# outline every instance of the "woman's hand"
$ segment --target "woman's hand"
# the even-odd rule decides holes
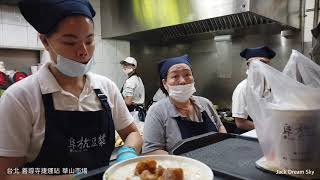
[[[130,125],[123,129],[118,131],[118,133],[124,142],[124,146],[130,147],[134,148],[137,154],[140,154],[142,146],[143,140],[142,142],[142,138],[139,132],[139,131],[133,121]]]

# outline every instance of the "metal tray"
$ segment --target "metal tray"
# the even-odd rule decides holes
[[[293,179],[295,178],[275,174],[266,172],[256,168],[255,162],[263,156],[258,140],[255,138],[246,137],[233,134],[215,133],[209,133],[187,139],[186,139],[176,145],[169,153],[176,155],[180,155],[192,158],[200,161],[204,163],[210,167],[213,171],[216,179],[255,179],[264,180],[277,179],[282,180]]]

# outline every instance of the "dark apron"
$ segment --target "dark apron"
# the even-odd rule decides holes
[[[195,122],[188,120],[183,120],[180,116],[176,118],[177,123],[180,130],[182,139],[184,139],[199,135],[210,132],[218,132],[218,131],[214,123],[213,123],[211,119],[208,115],[206,111],[201,112],[203,122]]]
[[[98,111],[65,111],[55,110],[52,97],[52,94],[48,94],[42,95],[45,112],[45,137],[40,152],[34,161],[26,164],[26,167],[57,168],[69,168],[86,168],[89,170],[95,169],[109,164],[109,160],[115,144],[115,130],[110,107],[106,96],[102,93],[100,89],[94,89],[102,105],[103,109]]]

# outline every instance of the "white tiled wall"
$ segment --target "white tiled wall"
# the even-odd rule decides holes
[[[40,41],[37,37],[37,32],[28,24],[20,13],[19,9],[16,6],[0,5],[0,46],[3,47],[13,48],[26,49],[43,49],[42,45]]]
[[[94,57],[96,61],[96,65],[92,71],[102,75],[106,76],[111,79],[120,87],[121,87],[125,79],[125,77],[121,70],[119,62],[126,57],[130,55],[130,43],[126,41],[123,41],[104,39],[101,38],[101,25],[100,4],[100,0],[90,0],[96,12],[96,15],[94,19],[95,24],[96,46]],[[25,49],[43,49],[43,47],[37,33],[34,28],[27,23],[20,13],[18,8],[15,6],[0,5],[0,47],[16,48]]]
[[[101,25],[100,4],[100,0],[90,0],[96,12],[96,15],[94,19],[95,26],[96,44],[96,48],[95,52],[94,57],[96,61],[96,65],[94,67],[93,72],[106,76],[115,82],[120,89],[124,81],[125,77],[121,70],[120,61],[124,59],[125,57],[130,56],[130,43],[127,41],[123,41],[107,39],[101,39]]]

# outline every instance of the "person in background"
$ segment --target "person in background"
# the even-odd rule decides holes
[[[239,83],[235,89],[232,96],[232,115],[235,119],[235,121],[237,128],[234,133],[240,134],[244,133],[255,128],[252,120],[248,114],[247,112],[246,93],[247,79],[245,79]],[[246,63],[248,68],[250,64],[250,61],[257,59],[264,63],[269,64],[272,58],[274,58],[276,54],[273,50],[266,46],[262,46],[264,47],[248,48],[244,49],[240,54],[241,57],[246,59]]]
[[[127,106],[127,107],[134,118],[136,123],[138,126],[139,130],[142,130],[144,124],[140,122],[144,121],[145,114],[144,109],[145,94],[145,90],[144,85],[141,79],[136,72],[137,64],[137,60],[132,57],[127,57],[127,58],[120,62],[123,71],[128,77],[125,82],[121,90],[121,92]]]
[[[93,54],[95,49],[94,28],[93,18],[96,12],[87,0],[23,0],[19,2],[20,11],[24,17],[39,33],[40,38],[45,48],[50,54],[51,61],[42,66],[38,72],[20,81],[9,87],[1,98],[0,105],[0,179],[33,179],[44,179],[48,180],[52,179],[69,180],[73,179],[78,175],[63,175],[63,168],[68,168],[69,173],[78,168],[84,168],[89,171],[109,164],[110,157],[115,145],[115,129],[126,143],[118,152],[117,160],[120,161],[135,157],[139,154],[142,144],[142,139],[136,126],[115,83],[105,77],[89,72],[94,64]],[[47,169],[52,168],[58,169],[55,173],[61,176],[46,176],[41,173],[37,175],[33,174],[21,175],[21,168],[19,175],[9,175],[7,170],[14,167]]]
[[[193,96],[193,94],[196,90],[194,86],[194,80],[188,55],[183,55],[185,56],[176,57],[163,60],[158,66],[160,77],[162,83],[161,88],[168,96],[151,106],[147,114],[145,122],[143,152],[145,154],[168,154],[168,151],[181,140],[209,132],[221,132],[226,133],[226,131],[211,103],[208,99],[198,96]]]
[[[320,23],[318,23],[318,25],[311,30],[311,32],[314,39],[315,37],[315,42],[312,48],[310,53],[312,60],[313,60],[318,64],[320,64],[320,37],[319,39],[320,31]]]
[[[156,102],[161,100],[162,99],[166,98],[167,95],[160,89],[162,88],[160,88],[156,91],[155,95],[154,95],[152,100],[154,101],[152,102]]]
[[[147,111],[151,106],[151,105],[158,101],[159,101],[164,98],[166,98],[167,95],[160,89],[162,88],[159,88],[156,92],[153,97],[149,102],[147,106]]]

